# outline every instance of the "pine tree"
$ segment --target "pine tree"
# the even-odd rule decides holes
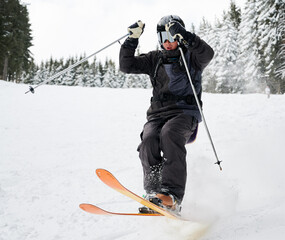
[[[235,26],[234,27],[234,22],[232,22],[228,13],[225,13],[224,16],[223,23],[221,28],[220,43],[219,53],[220,57],[215,67],[217,68],[217,74],[216,72],[217,80],[216,91],[223,93],[232,93],[238,91],[236,84],[237,80],[236,68],[236,64],[238,52],[238,47],[237,40],[238,32]]]
[[[32,58],[29,49],[32,45],[31,41],[32,41],[30,25],[29,21],[28,12],[26,6],[20,4],[19,0],[1,0],[0,3],[0,77],[6,80],[12,81],[13,80],[20,81],[20,76],[22,76],[22,72],[28,70],[32,62]]]
[[[120,86],[120,88],[123,88],[126,78],[126,74],[122,72],[119,70],[118,69],[117,76],[117,81]]]
[[[135,75],[133,74],[127,74],[126,77],[123,87],[124,88],[131,88],[135,86]]]
[[[260,92],[264,84],[262,79],[262,75],[260,65],[259,43],[258,38],[258,16],[257,9],[256,0],[249,0],[245,3],[245,7],[242,16],[240,27],[239,36],[239,41],[238,39],[240,49],[237,66],[238,72],[238,85],[242,92]]]
[[[229,17],[235,28],[238,29],[241,22],[241,10],[236,4],[234,0],[231,0],[230,6]]]
[[[215,92],[216,86],[215,66],[218,53],[216,50],[217,50],[219,42],[219,36],[218,34],[219,30],[218,30],[220,25],[219,21],[216,18],[216,23],[214,27],[212,27],[210,23],[204,18],[203,18],[201,23],[199,29],[198,35],[205,41],[214,49],[215,53],[215,54],[214,58],[206,68],[203,73],[203,80],[202,82],[203,90],[207,92]]]
[[[104,65],[105,72],[103,78],[102,86],[105,87],[117,88],[120,87],[116,79],[116,70],[115,63],[111,60],[106,59],[105,66]]]
[[[275,73],[282,60],[282,56],[278,55],[278,53],[282,47],[282,37],[278,37],[278,27],[282,18],[284,10],[284,0],[258,0],[258,8],[257,10],[259,14],[258,23],[259,21],[259,35],[260,49],[262,61],[261,63],[262,69],[264,73],[267,84],[271,89],[273,93],[281,93],[282,79]]]
[[[276,78],[279,79],[281,83],[280,86],[281,93],[285,93],[285,3],[283,5],[281,4],[279,9],[280,13],[280,16],[277,29],[278,42],[277,61],[277,65],[275,73]]]

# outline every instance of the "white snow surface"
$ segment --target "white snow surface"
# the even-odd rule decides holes
[[[47,86],[38,87],[35,94],[23,94],[28,90],[28,86],[0,81],[0,240],[97,240],[181,239],[224,240],[253,240],[284,239],[285,229],[284,152],[285,134],[285,95],[273,95],[268,100],[265,94],[235,95],[211,94],[203,93],[204,113],[219,157],[222,161],[223,171],[219,170],[203,124],[199,126],[198,138],[193,144],[187,145],[188,176],[185,197],[183,203],[182,216],[190,221],[178,221],[160,217],[150,217],[100,216],[87,213],[78,208],[80,203],[93,203],[109,211],[136,212],[139,204],[104,185],[95,174],[95,168],[105,168],[112,172],[126,187],[140,195],[144,193],[142,182],[142,169],[136,148],[140,141],[139,135],[146,120],[145,116],[151,94],[151,89],[119,89]]]

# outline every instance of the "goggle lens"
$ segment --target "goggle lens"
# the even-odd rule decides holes
[[[173,42],[175,41],[169,32],[165,31],[160,32],[156,33],[158,34],[158,39],[160,43],[161,44],[162,44],[166,41],[168,40],[168,41],[172,43]]]

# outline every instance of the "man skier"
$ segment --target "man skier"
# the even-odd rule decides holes
[[[157,25],[157,30],[158,40],[162,50],[152,51],[146,54],[142,54],[138,56],[134,56],[138,44],[138,40],[144,30],[145,24],[139,21],[129,27],[128,30],[130,34],[121,47],[119,61],[121,71],[126,73],[143,74],[149,74],[153,89],[153,95],[151,99],[151,104],[147,112],[147,121],[141,134],[141,142],[138,149],[143,169],[144,177],[144,188],[146,192],[146,199],[160,206],[178,213],[180,210],[180,205],[184,196],[187,172],[186,165],[186,150],[185,145],[197,129],[199,121],[201,123],[201,117],[178,47],[182,47],[195,89],[200,99],[202,90],[201,81],[201,75],[203,70],[213,58],[214,53],[211,47],[196,35],[186,30],[184,23],[180,17],[175,15],[170,15],[161,18]],[[140,211],[147,212],[148,208],[141,208]]]

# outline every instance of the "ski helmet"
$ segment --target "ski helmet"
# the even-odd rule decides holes
[[[158,39],[160,45],[163,49],[163,44],[166,39],[167,39],[171,42],[175,41],[174,40],[171,36],[169,32],[166,32],[165,25],[171,21],[173,20],[179,22],[184,28],[185,26],[185,25],[183,21],[179,16],[175,15],[168,15],[161,18],[157,25],[157,29]]]

